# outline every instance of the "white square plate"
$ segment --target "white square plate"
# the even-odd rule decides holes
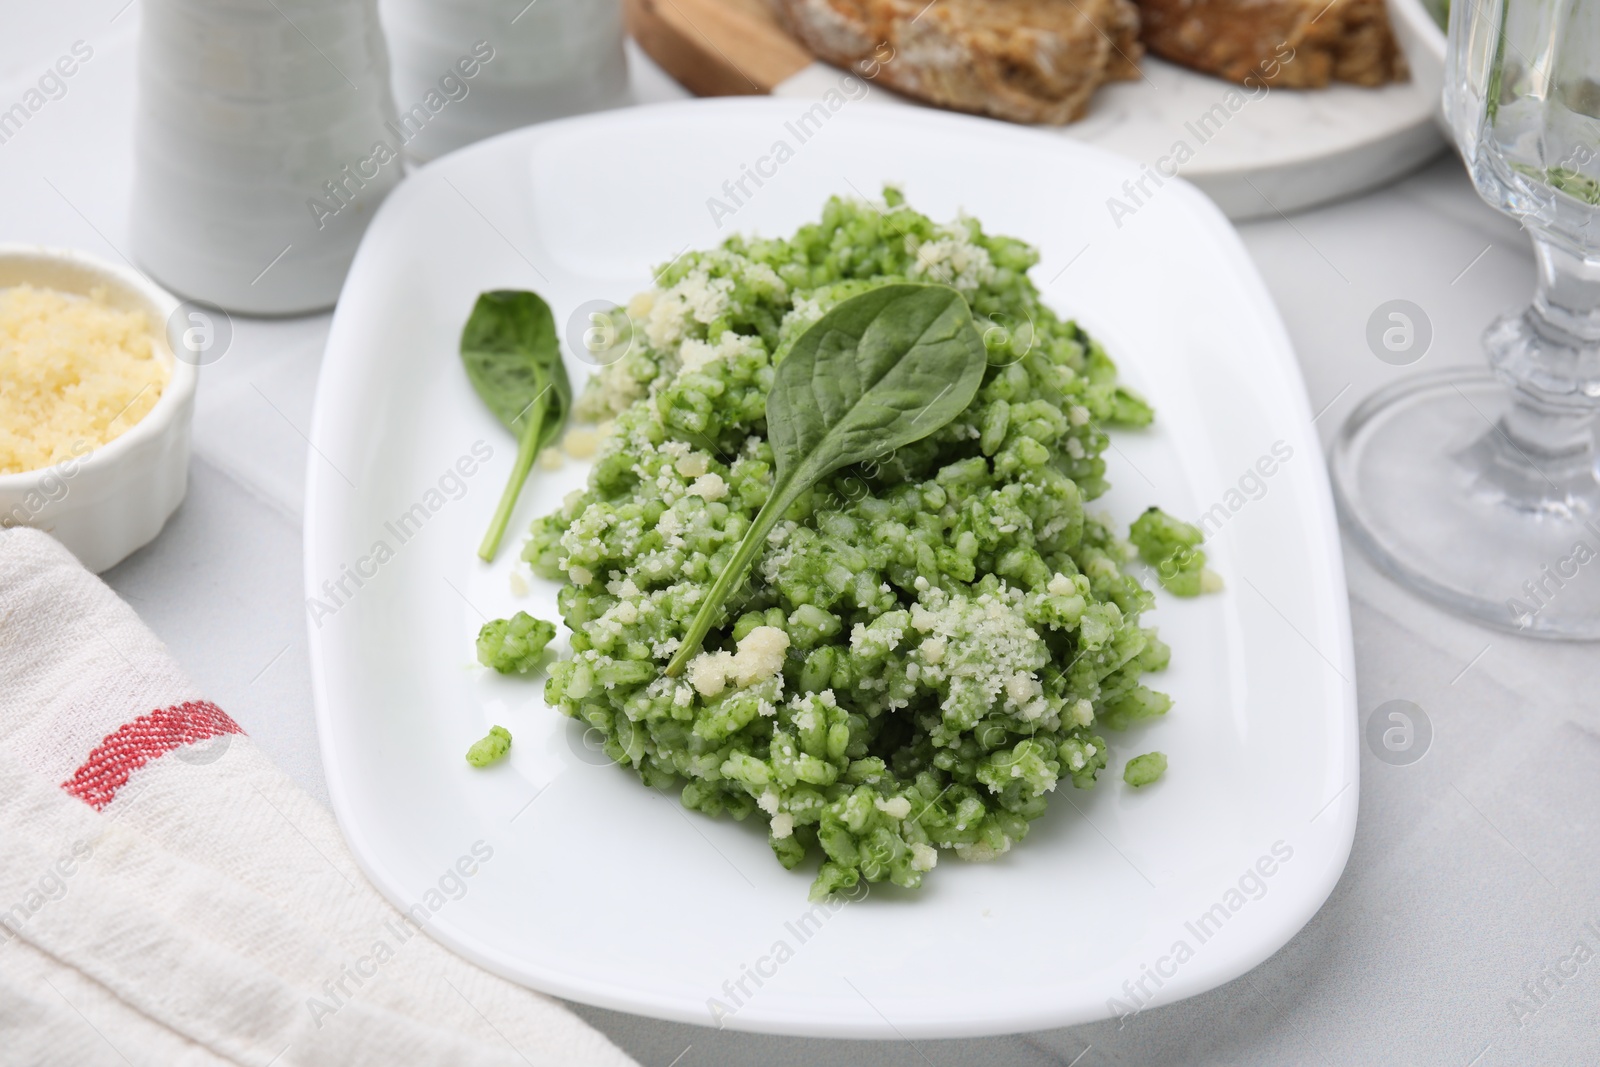
[[[626,110],[524,129],[455,153],[412,175],[382,205],[352,268],[332,326],[315,412],[306,524],[307,602],[319,726],[332,799],[353,851],[378,887],[401,908],[422,903],[432,935],[483,966],[552,994],[630,1012],[766,1032],[865,1038],[969,1036],[1066,1025],[1193,995],[1242,974],[1283,945],[1318,909],[1342,871],[1353,838],[1358,791],[1351,641],[1335,520],[1303,387],[1284,328],[1236,236],[1215,207],[1188,185],[1169,181],[1117,228],[1104,201],[1140,175],[1134,163],[1061,138],[930,111],[842,109],[799,145],[794,100],[725,100]],[[991,232],[1021,236],[1043,250],[1034,275],[1051,304],[1095,333],[1159,414],[1149,431],[1114,433],[1106,509],[1123,525],[1152,502],[1184,517],[1212,513],[1210,551],[1227,590],[1186,602],[1161,594],[1153,620],[1173,649],[1171,669],[1150,679],[1177,701],[1167,719],[1112,738],[1114,760],[1092,792],[1061,788],[1024,843],[993,864],[942,863],[917,893],[877,887],[865,901],[814,911],[805,897],[813,871],[781,869],[757,826],[691,814],[586,748],[576,723],[543,706],[539,684],[494,676],[475,665],[473,639],[481,621],[520,609],[555,620],[553,584],[514,598],[507,579],[522,538],[510,537],[492,568],[474,554],[514,455],[513,442],[472,393],[456,355],[460,329],[477,293],[492,288],[532,288],[550,300],[560,325],[588,300],[623,301],[650,283],[649,267],[741,231],[784,236],[817,217],[828,194],[876,194],[885,180],[902,184],[910,204],[938,220],[969,211]],[[719,230],[707,204],[783,139],[797,150],[724,221]],[[534,471],[513,529],[552,509],[587,473],[573,463],[558,472]],[[462,752],[494,722],[516,736],[510,760],[485,772],[468,767]],[[1171,756],[1166,779],[1137,793],[1118,780],[1126,758],[1155,747]],[[437,892],[442,874],[475,845],[492,853],[459,894]],[[1291,455],[1267,477],[1248,474],[1275,446]]]

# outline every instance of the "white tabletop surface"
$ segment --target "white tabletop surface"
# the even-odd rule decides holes
[[[1488,632],[1425,605],[1380,576],[1346,540],[1362,719],[1389,699],[1406,698],[1426,709],[1435,733],[1425,759],[1392,767],[1363,749],[1360,820],[1350,863],[1328,903],[1301,933],[1260,968],[1211,993],[1117,1023],[987,1040],[862,1043],[745,1036],[580,1007],[584,1016],[650,1067],[738,1064],[967,1065],[1600,1064],[1600,928],[1600,657],[1593,646],[1545,644]],[[311,404],[329,316],[236,320],[231,350],[201,374],[189,497],[160,538],[106,575],[206,692],[311,794],[326,800],[311,701],[301,580],[301,514]],[[1395,185],[1358,199],[1240,228],[1298,348],[1324,442],[1365,394],[1417,369],[1481,362],[1477,338],[1492,317],[1531,295],[1532,257],[1518,228],[1479,202],[1455,159],[1446,156]],[[140,16],[136,0],[78,0],[56,4],[0,0],[0,110],[11,104],[75,40],[89,42],[95,57],[0,150],[0,240],[67,245],[116,259],[126,252],[132,160],[133,42]],[[1376,359],[1364,340],[1372,311],[1393,298],[1418,303],[1433,323],[1433,347],[1415,368],[1396,368]],[[633,50],[634,94],[641,102],[687,95]]]

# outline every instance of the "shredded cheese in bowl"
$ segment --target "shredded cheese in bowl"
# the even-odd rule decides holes
[[[106,444],[140,421],[157,404],[171,372],[157,353],[151,324],[144,313],[113,308],[99,289],[84,297],[24,284],[0,289],[0,475],[40,469]]]

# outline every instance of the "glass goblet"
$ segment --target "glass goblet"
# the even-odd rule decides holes
[[[1376,393],[1352,414],[1334,444],[1330,465],[1341,514],[1354,537],[1391,576],[1442,605],[1495,627],[1545,638],[1600,639],[1600,495],[1595,434],[1600,389],[1600,0],[1454,0],[1450,15],[1444,108],[1476,188],[1488,203],[1519,221],[1532,238],[1537,269],[1537,292],[1530,306],[1496,320],[1483,335],[1491,373],[1447,371],[1416,376]]]

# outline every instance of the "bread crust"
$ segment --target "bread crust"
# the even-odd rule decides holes
[[[934,0],[773,0],[782,22],[818,57],[856,71],[908,95],[940,106],[1025,123],[1063,124],[1083,117],[1095,89],[1107,81],[1139,78],[1137,62],[1141,55],[1138,11],[1130,0]]]
[[[1383,0],[1138,0],[1143,27],[1142,38],[1150,52],[1167,60],[1235,82],[1290,88],[1323,88],[1335,80],[1371,87],[1409,78],[1404,59],[1392,34]]]

